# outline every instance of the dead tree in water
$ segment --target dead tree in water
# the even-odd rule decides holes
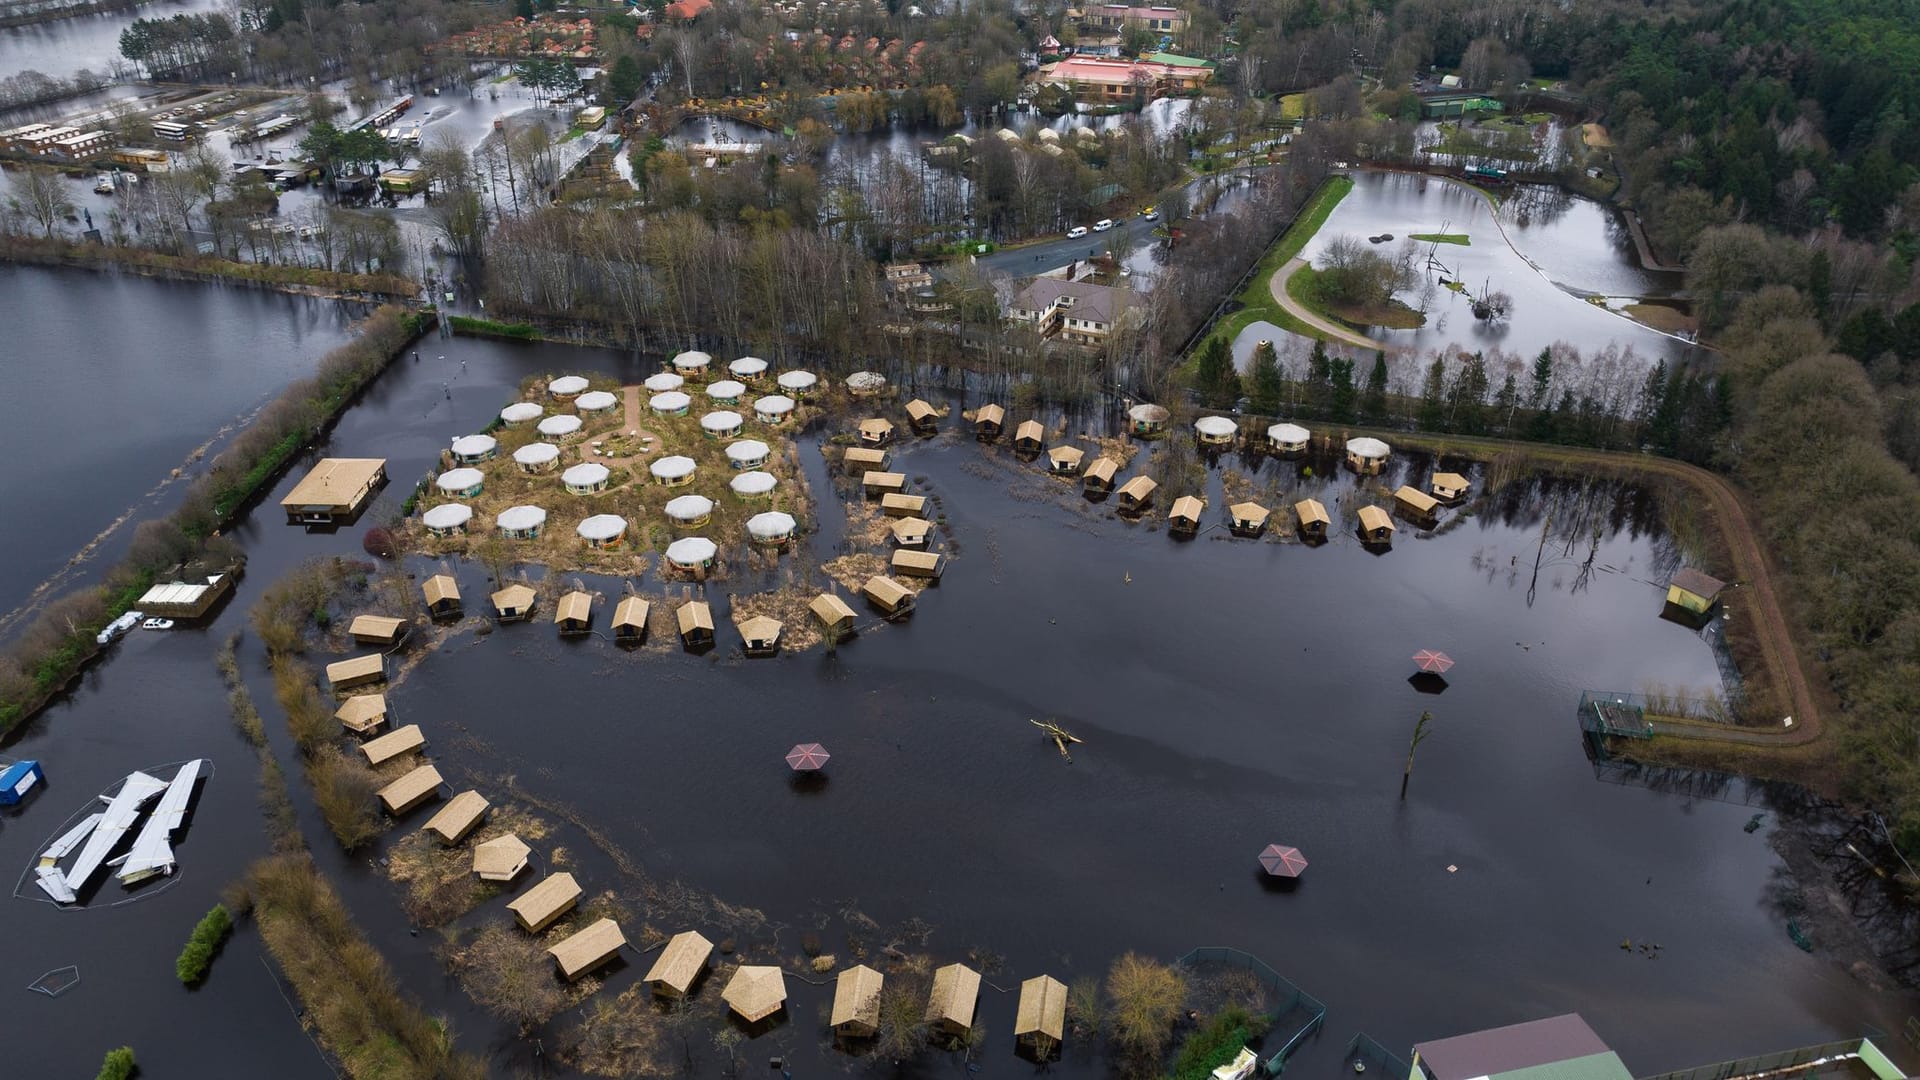
[[[1405,765],[1400,792],[1400,800],[1405,799],[1418,745],[1431,733],[1426,729],[1432,718],[1430,712],[1423,711],[1417,723],[1410,741],[1408,754]]]

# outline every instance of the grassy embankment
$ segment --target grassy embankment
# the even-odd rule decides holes
[[[1399,301],[1391,299],[1383,305],[1361,305],[1331,301],[1324,297],[1319,271],[1309,265],[1296,270],[1287,283],[1289,296],[1312,311],[1358,330],[1373,326],[1395,329],[1412,329],[1424,325],[1426,316]]]
[[[1244,328],[1256,321],[1268,321],[1290,332],[1309,337],[1317,336],[1312,329],[1285,312],[1273,297],[1270,281],[1274,273],[1300,252],[1324,224],[1338,204],[1353,188],[1354,181],[1346,175],[1336,175],[1328,178],[1302,209],[1293,223],[1259,262],[1247,285],[1235,298],[1241,307],[1218,323],[1210,337],[1224,337],[1229,345]],[[1192,355],[1197,356],[1206,345],[1205,341],[1197,343]]]
[[[151,276],[193,281],[241,282],[294,291],[331,295],[370,294],[400,299],[418,295],[420,284],[402,276],[378,273],[356,274],[309,267],[235,261],[211,256],[174,255],[143,248],[75,242],[65,239],[6,234],[0,236],[0,260],[40,265],[119,269]]]
[[[1423,243],[1442,243],[1463,246],[1470,246],[1470,234],[1458,233],[1415,233],[1409,235],[1409,239]]]

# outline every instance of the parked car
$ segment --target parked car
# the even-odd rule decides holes
[[[143,629],[150,630],[167,630],[172,628],[174,624],[173,620],[164,618],[148,618],[141,625]]]
[[[97,643],[104,646],[115,641],[140,623],[144,613],[137,611],[129,611],[120,616],[101,630],[96,637]]]
[[[1084,226],[1079,226],[1071,229],[1066,234],[1068,238],[1076,239],[1086,236],[1089,230]]]
[[[1158,220],[1159,215],[1156,207],[1150,206],[1141,211],[1141,216],[1147,220],[1152,221]]]
[[[1114,222],[1110,219],[1101,219],[1092,226],[1093,231],[1098,232],[1103,232],[1113,228]]]

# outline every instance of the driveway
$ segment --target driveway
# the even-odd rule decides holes
[[[1275,300],[1288,314],[1304,323],[1329,340],[1368,350],[1383,350],[1389,347],[1311,311],[1289,295],[1287,285],[1293,274],[1309,263],[1295,256],[1271,276],[1270,289]]]

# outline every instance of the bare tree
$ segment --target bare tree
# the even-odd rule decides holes
[[[45,165],[29,165],[12,174],[9,180],[10,195],[8,201],[10,210],[29,219],[42,228],[44,236],[51,237],[57,223],[75,212],[74,205],[67,193],[67,180],[57,171]]]

